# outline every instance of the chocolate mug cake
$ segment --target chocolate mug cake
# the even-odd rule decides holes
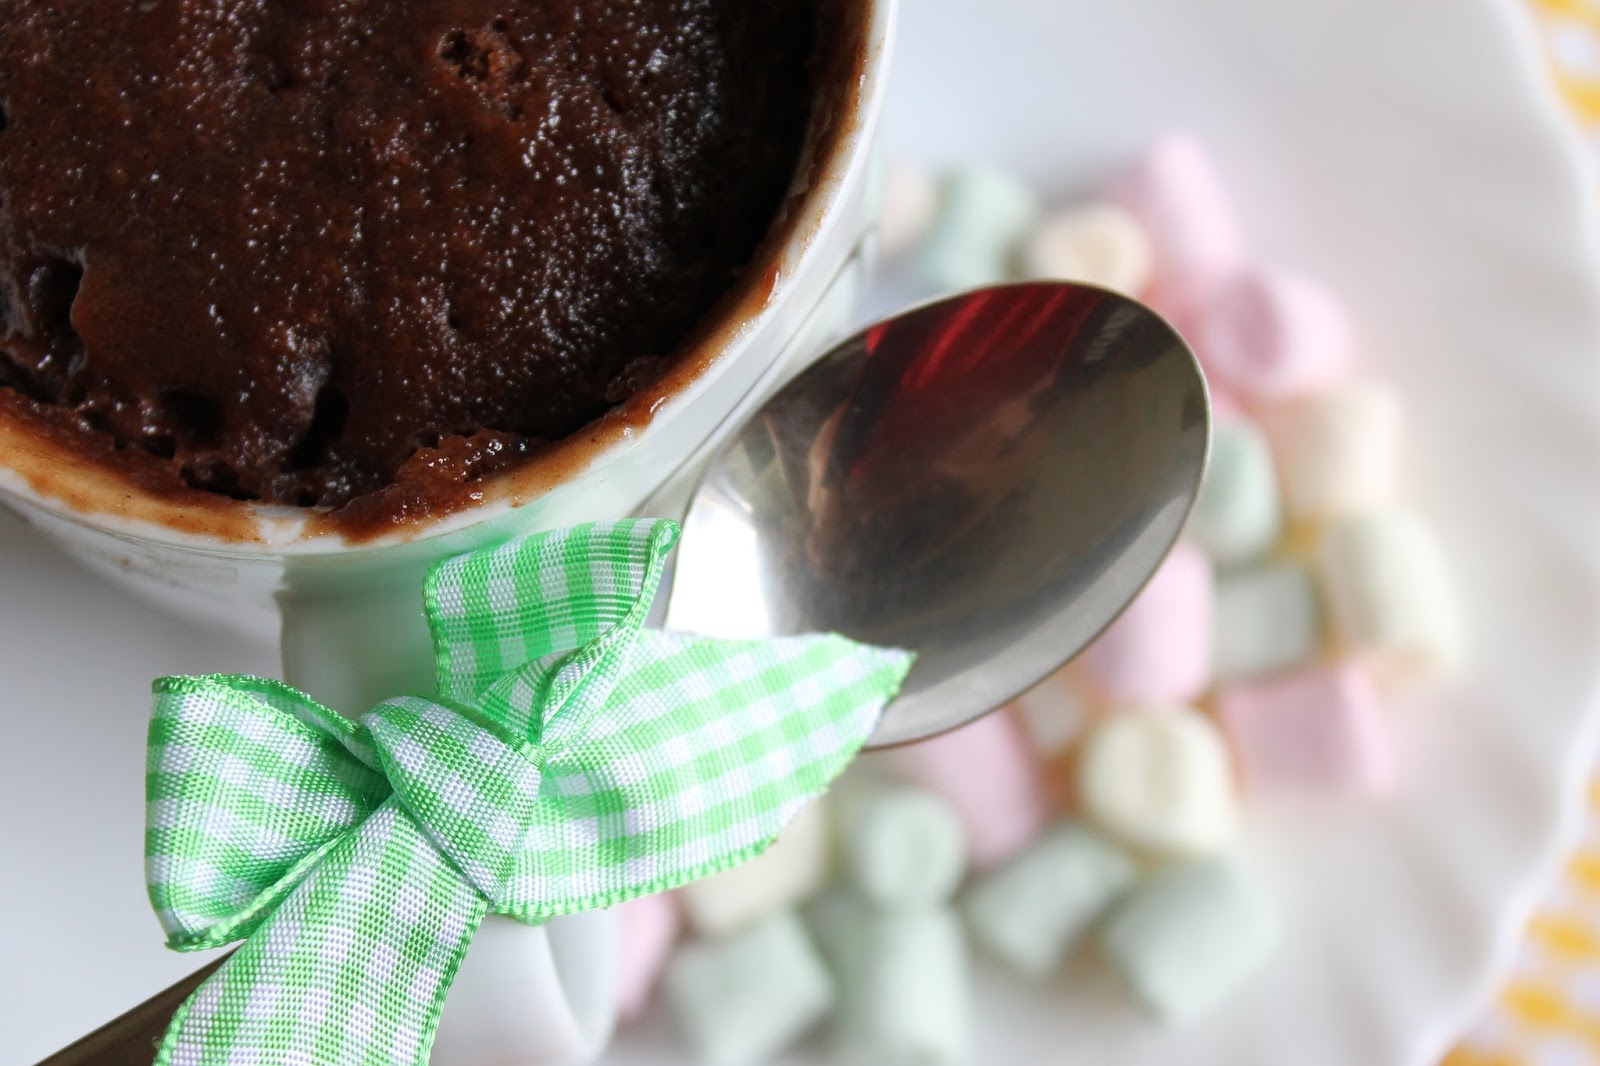
[[[683,339],[732,283],[777,215],[791,183],[811,115],[815,0],[497,0],[394,0],[369,6],[328,0],[13,0],[0,11],[0,419],[20,420],[124,467],[146,486],[163,482],[278,505],[376,511],[507,468],[588,424],[660,376]]]

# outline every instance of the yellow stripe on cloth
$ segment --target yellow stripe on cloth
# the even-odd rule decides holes
[[[1529,928],[1529,936],[1551,958],[1571,963],[1600,963],[1600,935],[1593,926],[1593,915],[1554,914],[1547,910],[1533,918]]]
[[[1495,1053],[1485,1053],[1463,1046],[1449,1053],[1442,1062],[1440,1066],[1523,1066],[1521,1061],[1507,1055]]]
[[[1555,82],[1573,111],[1586,126],[1600,126],[1600,5],[1591,0],[1529,0],[1538,14],[1551,57]]]
[[[1600,778],[1590,785],[1588,800],[1591,815],[1583,839],[1545,906],[1531,921],[1514,973],[1491,1012],[1439,1066],[1571,1066],[1575,1064],[1600,1064]]]
[[[1567,883],[1581,894],[1588,896],[1600,897],[1600,849],[1590,848],[1579,851],[1570,861],[1566,869]]]
[[[1547,20],[1555,19],[1578,23],[1600,33],[1600,7],[1591,0],[1531,0],[1533,8]]]
[[[1600,80],[1569,75],[1557,75],[1556,82],[1570,106],[1587,125],[1600,124]]]
[[[1501,1000],[1501,1007],[1526,1024],[1541,1030],[1557,1030],[1585,1037],[1600,1051],[1600,1022],[1576,1009],[1566,998],[1564,990],[1556,984],[1518,979],[1505,990]]]
[[[1589,788],[1590,818],[1583,837],[1542,910],[1532,919],[1514,973],[1493,1009],[1442,1062],[1439,1066],[1600,1066],[1600,781],[1598,777]],[[1596,150],[1600,152],[1600,0],[1527,0],[1541,24],[1551,61],[1553,80]]]

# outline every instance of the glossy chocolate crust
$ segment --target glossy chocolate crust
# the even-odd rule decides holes
[[[587,424],[663,373],[682,339],[730,285],[779,210],[795,168],[810,112],[816,10],[810,0],[621,0],[552,4],[538,0],[389,0],[381,5],[310,0],[13,0],[0,14],[0,406],[139,468],[141,475],[244,499],[328,508],[390,490],[411,499],[433,482],[456,486],[509,466]]]

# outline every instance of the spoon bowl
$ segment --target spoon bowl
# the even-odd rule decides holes
[[[666,617],[669,627],[748,640],[823,630],[918,652],[918,661],[871,741],[878,748],[922,739],[970,722],[1025,691],[1081,651],[1136,595],[1176,540],[1199,488],[1209,446],[1209,401],[1197,361],[1176,332],[1155,313],[1129,298],[1090,286],[1050,282],[1000,286],[946,298],[897,315],[845,340],[786,386],[709,461],[689,505]]]

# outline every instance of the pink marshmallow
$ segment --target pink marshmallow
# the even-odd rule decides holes
[[[1188,703],[1197,699],[1209,686],[1213,654],[1215,583],[1212,562],[1202,550],[1184,541],[1176,545],[1141,592],[1110,627],[1080,657],[1086,676],[1106,695],[1121,703]]]
[[[1048,821],[1048,802],[1040,772],[1020,725],[1007,712],[997,711],[944,735],[885,753],[898,775],[940,794],[949,802],[967,829],[970,859],[977,868],[991,868],[1023,850],[1040,834]]]
[[[1243,402],[1227,383],[1219,379],[1202,361],[1201,369],[1206,379],[1206,385],[1211,404],[1213,422],[1250,417]],[[1197,331],[1198,315],[1187,314],[1170,319],[1170,323],[1199,358],[1198,346],[1194,338]]]
[[[1352,330],[1342,305],[1331,292],[1314,282],[1280,272],[1250,271],[1239,274],[1220,290],[1209,305],[1194,318],[1189,336],[1200,360],[1214,380],[1247,400],[1268,401],[1303,395],[1334,383],[1348,370],[1353,352]]]
[[[1357,663],[1318,666],[1262,681],[1223,687],[1216,696],[1217,711],[1249,785],[1264,790],[1319,790],[1343,793],[1380,793],[1391,788],[1396,778],[1396,759],[1377,690],[1369,674]]]
[[[618,970],[617,1000],[619,1017],[625,1022],[636,1019],[644,1012],[679,934],[682,920],[678,904],[670,893],[658,893],[626,901],[618,907],[621,958]]]
[[[1232,392],[1214,381],[1207,381],[1213,421],[1218,422],[1244,419],[1246,415],[1241,404]]]
[[[1132,214],[1148,231],[1154,255],[1154,265],[1147,301],[1162,314],[1176,318],[1206,303],[1212,294],[1243,266],[1243,243],[1233,209],[1209,156],[1194,138],[1176,133],[1158,140],[1114,182],[1109,196]]]

